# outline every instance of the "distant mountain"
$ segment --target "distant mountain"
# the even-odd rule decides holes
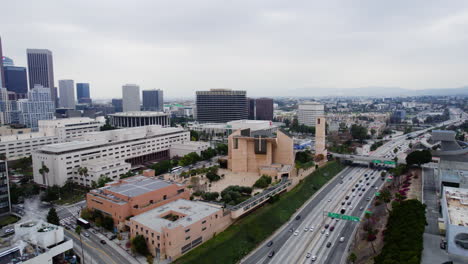
[[[290,94],[299,97],[311,97],[334,96],[361,96],[384,97],[409,96],[421,96],[426,95],[430,96],[451,95],[468,95],[468,86],[458,88],[432,89],[415,90],[405,89],[398,87],[374,87],[352,88],[345,88],[341,89],[333,88],[304,88],[294,89],[290,91]]]

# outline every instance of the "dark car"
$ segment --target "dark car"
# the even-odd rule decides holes
[[[340,213],[341,211],[341,214],[343,214],[345,213],[345,209],[341,209]]]
[[[298,216],[297,215],[295,219],[297,220],[300,220],[301,218],[301,216],[299,215]]]
[[[268,256],[270,258],[271,258],[275,255],[275,251],[271,251]]]
[[[346,202],[342,202],[342,205],[345,205]]]
[[[350,200],[347,204],[347,205],[351,205],[351,201]]]
[[[343,184],[343,181],[340,181],[340,184]]]
[[[356,191],[355,190],[355,188],[352,188],[352,192]]]
[[[330,243],[332,242],[328,242],[326,245],[327,248],[330,248],[332,244]]]
[[[329,226],[329,224],[326,224],[324,227],[326,230]]]
[[[331,226],[330,229],[330,231],[333,231],[334,230],[334,226]]]
[[[366,185],[370,185],[369,181],[368,183],[367,181]]]
[[[362,188],[362,192],[363,192],[367,189],[364,188]]]
[[[269,241],[267,244],[267,247],[271,247],[273,245],[273,241]]]
[[[100,243],[103,244],[107,244],[105,240],[100,240]]]
[[[360,184],[356,184],[355,187],[358,187],[359,185]]]
[[[347,196],[346,195],[345,200],[348,200],[349,198],[349,196]]]

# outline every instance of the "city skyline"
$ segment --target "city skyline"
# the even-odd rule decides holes
[[[2,28],[3,54],[13,59],[18,66],[26,66],[26,48],[48,49],[53,51],[55,79],[70,79],[88,81],[97,90],[92,92],[95,98],[116,98],[120,93],[120,87],[126,83],[138,83],[142,89],[163,89],[167,98],[184,97],[195,98],[195,91],[213,88],[229,88],[248,91],[249,96],[256,97],[268,92],[268,96],[287,96],[299,91],[312,91],[306,97],[317,91],[363,87],[400,87],[408,89],[453,88],[468,85],[468,79],[462,70],[468,66],[464,60],[466,40],[463,33],[468,4],[462,1],[452,2],[449,8],[442,3],[421,1],[374,4],[370,1],[358,7],[348,3],[313,3],[299,2],[285,6],[275,3],[265,6],[258,2],[238,2],[227,6],[213,2],[166,4],[145,0],[138,5],[113,1],[113,11],[104,11],[107,4],[81,1],[71,7],[50,2],[25,1],[21,3],[5,3],[5,21],[10,21]],[[48,16],[40,10],[55,10],[54,15]],[[131,23],[122,23],[121,18],[124,13]]]

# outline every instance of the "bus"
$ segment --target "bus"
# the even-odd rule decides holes
[[[77,221],[77,225],[79,225],[86,229],[89,228],[90,228],[90,223],[87,221],[81,218],[78,218]]]
[[[182,166],[177,166],[171,169],[171,173],[177,172],[178,170],[182,169]]]

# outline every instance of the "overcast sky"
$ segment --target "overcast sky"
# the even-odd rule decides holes
[[[126,83],[138,83],[141,89],[163,89],[166,97],[193,97],[196,90],[205,90],[211,88],[246,89],[251,96],[301,95],[289,93],[294,89],[310,87],[311,95],[315,89],[346,88],[376,86],[400,87],[414,89],[460,87],[468,84],[468,1],[352,0],[332,1],[218,0],[209,1],[201,0],[83,0],[75,1],[53,0],[15,0],[1,2],[0,34],[2,38],[4,55],[12,58],[17,66],[26,66],[26,48],[47,48],[53,52],[56,84],[59,79],[72,79],[76,82],[90,82],[92,98],[121,97],[121,86]]]

